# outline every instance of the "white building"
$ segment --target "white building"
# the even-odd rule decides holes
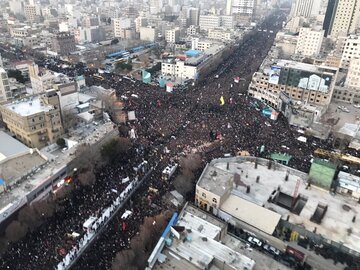
[[[320,11],[321,1],[319,0],[296,0],[293,4],[291,13],[292,17],[302,16],[303,17],[309,17],[318,15]]]
[[[132,28],[136,25],[135,24],[133,20],[129,18],[115,18],[117,19],[113,19],[114,33],[114,37],[122,37],[122,35],[123,29],[127,29]]]
[[[153,27],[140,27],[140,40],[149,41],[154,42],[156,40],[157,36],[157,30]]]
[[[351,59],[347,75],[346,79],[345,86],[351,88],[357,88],[359,91],[359,95],[360,93],[360,58],[354,58],[352,59]]]
[[[300,30],[299,34],[295,51],[296,54],[298,54],[306,56],[314,56],[319,54],[323,40],[325,30],[319,30],[321,29],[314,30],[310,28],[301,27]]]
[[[221,25],[221,18],[220,16],[212,15],[200,15],[199,25],[202,31],[203,30],[208,30],[214,28],[219,28]]]
[[[213,42],[211,41],[205,40],[201,40],[198,38],[192,38],[192,47],[191,45],[192,50],[197,50],[204,51],[208,49],[213,46]]]
[[[161,72],[163,76],[170,76],[178,78],[180,78],[183,80],[192,79],[196,79],[197,77],[197,66],[187,65],[184,61],[178,60],[174,61],[168,62],[163,62],[162,65]]]
[[[333,16],[330,23],[329,35],[334,38],[335,38],[341,34],[346,36],[348,33],[353,33],[356,28],[358,28],[360,21],[359,22],[360,16],[360,8],[359,10],[360,1],[356,0],[337,0],[336,10]]]
[[[351,35],[347,37],[343,51],[341,61],[341,67],[344,68],[348,68],[350,64],[351,59],[358,58],[360,57],[360,37],[356,35]]]
[[[221,22],[220,20],[220,26],[227,29],[233,29],[234,25],[234,17],[232,16],[221,16],[220,18]]]
[[[176,29],[171,29],[166,31],[166,36],[165,38],[168,43],[177,43],[179,41],[180,37],[180,29],[178,28],[174,28]]]
[[[212,29],[209,29],[208,34],[208,38],[211,39],[223,41],[228,41],[232,40],[232,35],[231,31],[227,31],[221,28],[216,28]]]
[[[63,114],[74,109],[75,107],[79,105],[79,94],[77,90],[77,84],[76,82],[72,82],[70,83],[61,84],[57,85],[54,85],[55,88],[59,97],[61,112]]]
[[[34,64],[33,65],[29,65],[29,75],[31,83],[33,94],[37,94],[45,92],[45,90],[51,89],[54,82],[55,82],[56,76],[47,70],[40,70],[38,66],[39,65]]]
[[[6,101],[11,98],[11,94],[9,82],[8,78],[7,73],[1,66],[0,69],[0,103]]]
[[[227,0],[226,7],[226,15],[239,14],[247,15],[251,15],[254,13],[255,1],[256,0]]]

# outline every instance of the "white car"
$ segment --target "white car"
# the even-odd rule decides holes
[[[353,106],[356,108],[360,108],[360,104],[354,104]]]
[[[280,251],[274,247],[267,244],[263,246],[263,249],[273,255],[278,256],[280,255]]]
[[[247,241],[251,244],[258,247],[261,247],[263,243],[262,242],[262,241],[252,236],[250,236]]]

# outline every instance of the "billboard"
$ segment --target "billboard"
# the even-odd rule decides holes
[[[305,89],[319,91],[324,92],[328,92],[331,84],[331,76],[312,73],[306,71],[302,71],[300,74],[299,82],[297,86]]]
[[[271,68],[269,74],[269,83],[274,84],[278,84],[279,82],[281,68],[276,66],[271,66]]]

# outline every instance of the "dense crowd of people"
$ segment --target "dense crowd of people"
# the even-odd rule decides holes
[[[304,171],[308,170],[314,149],[318,147],[329,148],[331,143],[312,139],[306,144],[297,140],[296,129],[290,127],[282,116],[275,122],[262,115],[261,110],[266,106],[245,94],[252,74],[256,71],[271,47],[275,34],[280,29],[284,15],[278,12],[262,22],[261,29],[271,29],[275,33],[254,31],[246,36],[239,46],[235,46],[231,56],[203,81],[169,93],[155,85],[149,85],[112,74],[102,74],[107,80],[97,83],[115,89],[118,97],[124,96],[125,110],[135,111],[137,119],[130,127],[135,130],[136,138],[133,146],[155,169],[146,184],[139,189],[127,206],[134,213],[125,221],[121,220],[121,213],[110,222],[106,230],[84,255],[80,257],[73,269],[111,269],[111,263],[116,253],[123,249],[128,249],[131,238],[137,233],[145,217],[159,214],[164,207],[162,197],[171,187],[171,182],[161,181],[161,172],[167,163],[185,153],[190,149],[197,149],[204,145],[217,145],[203,156],[205,162],[228,153],[234,155],[240,151],[246,151],[253,155],[259,156],[277,152],[292,155],[290,166]],[[0,269],[52,269],[78,240],[66,236],[72,232],[83,233],[82,225],[87,218],[108,206],[116,196],[115,190],[121,192],[126,185],[120,180],[127,177],[135,177],[133,166],[139,157],[130,156],[128,162],[121,166],[107,165],[96,173],[97,181],[93,187],[76,188],[60,205],[64,210],[56,212],[54,216],[48,219],[45,224],[16,243],[10,244],[8,252],[1,258]],[[39,64],[54,71],[64,73],[70,76],[85,75],[89,83],[95,83],[90,77],[97,71],[85,68],[82,64],[65,66],[60,60],[40,60]],[[150,194],[148,186],[156,188],[160,193]],[[233,82],[236,76],[245,78],[238,83]],[[261,145],[265,145],[265,151],[260,153]],[[222,97],[225,104],[219,103]]]

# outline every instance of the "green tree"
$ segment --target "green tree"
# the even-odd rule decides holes
[[[60,148],[64,148],[66,145],[65,139],[61,138],[58,138],[56,142],[57,144]]]
[[[23,83],[27,82],[26,81],[24,77],[21,72],[22,71],[16,70],[14,70],[10,69],[9,71],[8,69],[7,75],[8,73],[8,77],[13,78],[15,78],[18,82]]]

